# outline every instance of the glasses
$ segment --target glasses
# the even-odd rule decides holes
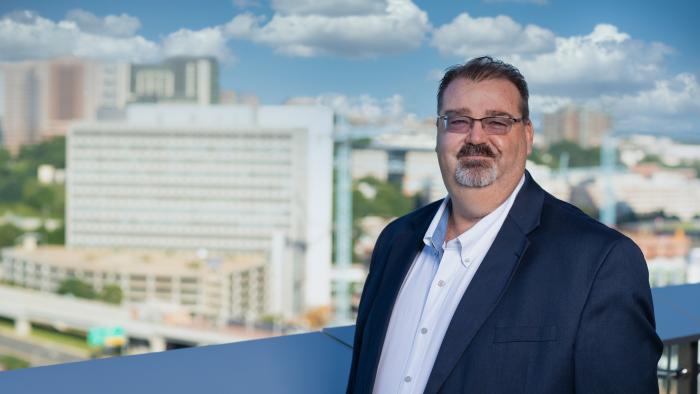
[[[437,125],[441,130],[453,133],[467,134],[473,130],[475,122],[479,121],[485,133],[489,134],[500,135],[508,133],[511,129],[514,123],[523,121],[523,117],[518,119],[506,116],[493,116],[481,118],[475,118],[465,115],[443,115],[437,117]]]

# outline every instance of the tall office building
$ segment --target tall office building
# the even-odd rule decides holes
[[[2,143],[3,147],[13,152],[18,151],[20,146],[38,140],[40,129],[40,113],[42,108],[40,95],[42,82],[46,80],[46,72],[34,62],[22,62],[20,63],[7,63],[2,65],[4,80],[4,105],[3,136]]]
[[[130,101],[137,102],[177,102],[196,103],[202,105],[218,103],[219,99],[218,74],[218,64],[215,58],[209,57],[174,57],[155,64],[135,64],[131,66],[130,87]]]
[[[548,145],[564,140],[572,141],[586,148],[600,146],[605,135],[612,130],[613,123],[610,115],[602,111],[590,108],[586,108],[573,105],[569,105],[559,109],[555,113],[544,114],[542,126],[543,132],[544,142]]]
[[[71,123],[77,121],[94,119],[99,108],[104,107],[123,108],[126,102],[128,81],[126,64],[108,63],[71,58],[61,58],[52,60],[32,61],[2,64],[2,69],[4,76],[4,103],[3,146],[13,152],[18,151],[21,146],[59,135],[65,135]]]
[[[185,249],[204,249],[214,252],[266,251],[271,267],[271,289],[280,293],[271,297],[271,313],[295,314],[316,306],[328,305],[330,300],[331,223],[333,128],[332,110],[322,107],[286,106],[209,106],[161,104],[128,106],[126,120],[119,122],[92,122],[76,125],[69,135],[67,161],[67,246]]]

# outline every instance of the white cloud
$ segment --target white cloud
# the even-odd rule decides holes
[[[607,92],[621,92],[638,90],[663,75],[663,63],[666,56],[672,52],[671,48],[659,43],[647,43],[632,39],[628,34],[621,32],[614,25],[598,24],[589,35],[582,36],[560,37],[556,39],[556,49],[551,52],[536,55],[532,57],[516,56],[508,57],[523,73],[531,84],[548,93],[558,93],[564,91],[583,97],[597,96]]]
[[[579,99],[599,96],[608,93],[623,94],[650,87],[653,81],[664,76],[664,60],[674,51],[664,44],[633,39],[630,35],[609,24],[597,24],[589,34],[559,37],[549,30],[533,25],[522,26],[507,16],[474,18],[463,12],[451,22],[436,29],[433,34],[431,43],[444,55],[458,56],[465,59],[481,55],[493,55],[517,66],[525,76],[534,91],[546,95],[570,95]]]
[[[407,115],[404,109],[404,100],[402,96],[397,94],[381,100],[366,94],[358,96],[349,96],[333,93],[319,95],[310,99],[313,103],[330,107],[339,115],[344,117],[347,122],[354,124],[393,124],[401,122]]]
[[[522,26],[508,16],[502,15],[494,17],[480,17],[474,18],[466,13],[461,13],[451,22],[440,27],[435,30],[432,37],[432,44],[444,55],[453,55],[468,58],[483,55],[490,55],[501,57],[517,54],[529,55],[550,52],[555,49],[555,34],[548,30],[535,25]]]
[[[138,19],[126,15],[98,18],[84,11],[71,12],[68,19],[57,22],[44,18],[32,11],[18,11],[0,16],[0,61],[7,60],[11,61],[72,55],[90,58],[113,59],[140,61],[152,60],[159,56],[160,50],[157,44],[138,36],[124,36],[128,33],[133,33],[139,24]],[[126,26],[118,27],[114,25],[119,21],[125,22]],[[81,27],[89,26],[84,31]]]
[[[561,108],[573,103],[573,101],[570,97],[560,96],[534,95],[529,96],[529,104],[530,112],[534,114],[538,114],[551,113],[556,111]]]
[[[181,29],[168,35],[159,44],[136,34],[141,25],[137,18],[125,14],[100,17],[83,10],[73,10],[68,12],[65,20],[55,21],[43,17],[32,11],[17,11],[0,16],[0,61],[11,61],[50,58],[64,56],[74,56],[95,59],[147,62],[161,60],[164,56],[189,55],[214,56],[224,62],[233,60],[233,56],[227,45],[230,35],[222,25],[198,30]]]
[[[81,31],[98,35],[104,35],[118,37],[128,37],[134,35],[141,26],[139,19],[126,14],[116,15],[109,15],[103,18],[100,18],[89,12],[80,9],[76,9],[68,12],[65,20],[74,22]]]
[[[615,130],[637,132],[685,132],[698,130],[698,119],[700,119],[700,86],[695,75],[687,73],[681,73],[669,79],[656,80],[652,88],[642,90],[632,94],[616,95],[606,95],[594,101],[611,113],[616,121]]]
[[[229,62],[233,60],[233,55],[227,45],[227,37],[223,28],[219,27],[211,27],[195,31],[187,29],[181,29],[167,36],[163,42],[163,52],[165,56],[175,56],[179,55],[198,56],[216,56],[220,61]]]
[[[379,14],[383,13],[387,5],[387,1],[377,0],[356,0],[352,1],[342,0],[272,0],[271,7],[280,14],[293,15],[316,15],[333,16],[364,15]]]
[[[238,8],[256,8],[261,6],[261,5],[260,1],[256,0],[232,0],[233,5],[237,7]]]
[[[245,39],[274,48],[276,52],[292,56],[309,57],[324,55],[334,55],[344,57],[371,57],[380,55],[401,53],[417,49],[421,46],[426,34],[431,28],[427,15],[409,0],[387,0],[384,12],[376,13],[360,3],[360,9],[352,11],[346,8],[342,12],[343,16],[328,16],[326,10],[318,7],[310,6],[311,2],[302,2],[300,6],[293,7],[287,2],[277,2],[287,4],[285,10],[292,13],[276,13],[266,24],[262,18],[247,14],[238,15],[224,27],[233,37]],[[325,12],[325,14],[308,12]]]
[[[231,21],[224,25],[222,29],[229,37],[240,38],[250,38],[259,31],[259,25],[265,21],[265,16],[257,16],[251,13],[244,13],[236,16]]]
[[[356,126],[366,126],[398,128],[402,127],[411,128],[423,128],[427,122],[430,127],[434,127],[434,120],[419,119],[414,113],[407,112],[404,106],[404,97],[398,94],[381,99],[367,94],[356,96],[349,96],[337,93],[327,93],[312,97],[295,97],[287,100],[286,105],[322,105],[333,109],[335,113],[343,117],[348,124]]]

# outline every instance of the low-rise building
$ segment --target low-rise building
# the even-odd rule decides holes
[[[66,279],[76,278],[90,285],[99,293],[108,285],[117,285],[122,291],[124,303],[141,306],[147,303],[169,304],[185,310],[193,317],[200,318],[221,324],[231,320],[257,319],[268,313],[270,302],[275,293],[266,279],[270,267],[264,254],[258,253],[244,253],[209,256],[203,252],[130,250],[101,248],[67,248],[56,246],[43,246],[38,248],[26,247],[5,248],[1,252],[0,279],[12,284],[48,293],[55,293]]]

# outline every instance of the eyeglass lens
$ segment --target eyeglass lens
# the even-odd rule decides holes
[[[473,129],[475,121],[480,121],[483,129],[486,133],[493,134],[504,134],[508,132],[514,123],[513,119],[505,117],[488,117],[480,119],[477,119],[466,116],[452,116],[448,115],[442,118],[444,129],[449,132],[460,133],[465,133],[469,132]]]

